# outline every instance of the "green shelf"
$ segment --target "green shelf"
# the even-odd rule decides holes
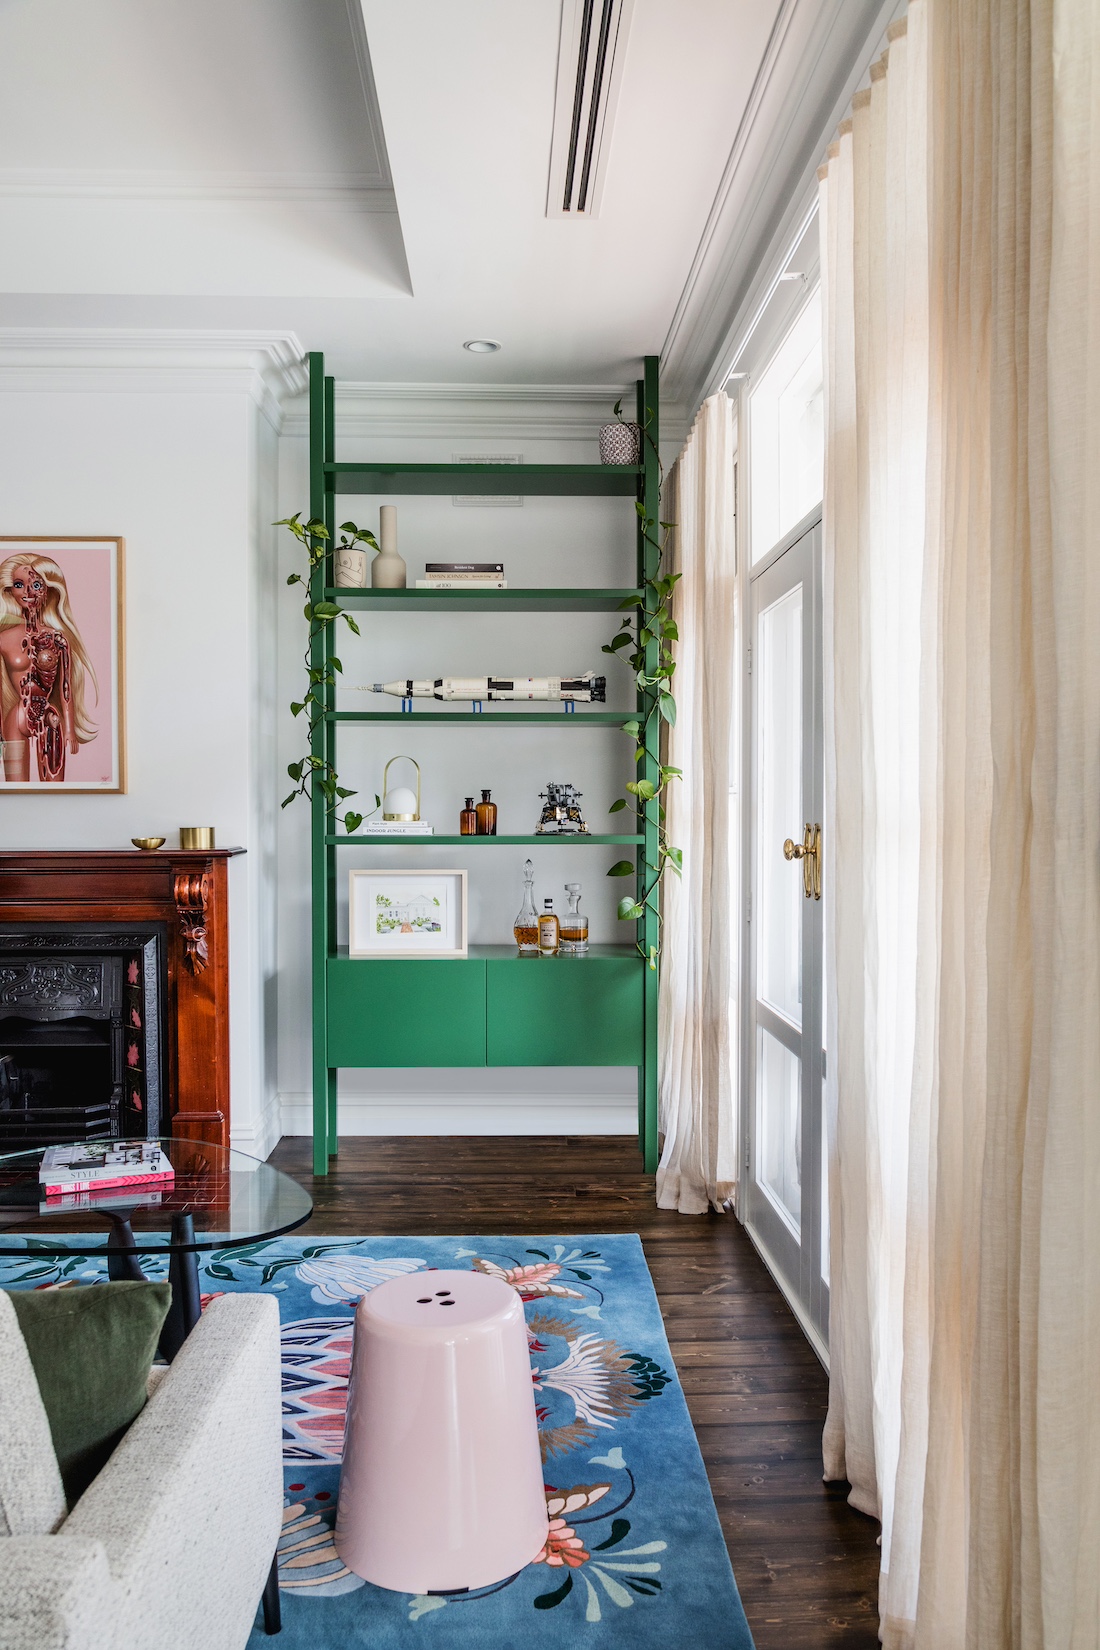
[[[571,967],[595,961],[624,960],[635,963],[640,968],[644,966],[644,960],[633,944],[592,944],[582,956],[560,955],[542,958],[520,955],[515,944],[499,945],[483,945],[469,944],[467,959],[415,959],[432,962],[434,966],[445,968],[455,961],[472,960],[512,962],[526,967],[535,961],[562,967]],[[329,960],[351,961],[358,967],[370,968],[379,965],[386,967],[404,965],[404,959],[350,958],[348,945],[338,945],[329,953]]]
[[[351,590],[344,588],[327,588],[324,597],[348,609],[411,610],[426,612],[613,612],[621,610],[626,601],[636,606],[642,599],[638,589],[556,589],[452,590],[385,589]]]
[[[583,725],[620,728],[633,712],[596,712],[581,710],[574,712],[468,712],[422,711],[415,709],[411,712],[358,712],[336,711],[324,713],[325,720],[346,723],[402,723],[406,725],[416,722],[439,724],[453,723],[462,725],[486,723],[496,728],[510,724],[519,726],[544,725],[573,727]]]
[[[583,957],[520,956],[514,945],[470,946],[467,958],[351,958],[337,942],[348,863],[341,848],[444,849],[435,859],[469,865],[460,851],[467,846],[530,849],[550,845],[604,847],[633,870],[614,894],[644,894],[658,865],[660,808],[655,798],[641,805],[639,814],[611,815],[600,823],[634,828],[621,834],[571,836],[507,835],[488,837],[339,834],[326,798],[316,787],[312,799],[312,843],[313,1163],[315,1175],[325,1175],[338,1149],[338,1073],[340,1068],[634,1065],[638,1075],[638,1138],[648,1173],[658,1162],[658,973],[647,961],[659,941],[659,915],[648,901],[641,917],[612,929],[625,943],[595,946]],[[659,545],[644,525],[660,516],[659,361],[647,355],[632,410],[646,437],[639,465],[408,463],[377,459],[337,462],[336,385],[318,352],[309,354],[309,512],[335,543],[341,519],[358,511],[348,494],[383,502],[401,495],[614,499],[607,509],[633,530],[636,552],[628,588],[334,589],[332,555],[318,559],[309,582],[310,602],[330,601],[356,615],[392,614],[391,626],[416,613],[449,615],[452,630],[468,614],[530,614],[540,633],[569,630],[557,614],[651,612],[659,599],[652,585],[660,563]],[[656,637],[646,642],[643,684],[630,691],[633,709],[523,701],[475,706],[422,701],[344,698],[330,669],[337,627],[327,624],[312,635],[308,664],[320,689],[309,733],[312,762],[339,767],[338,746],[350,725],[432,726],[453,725],[451,744],[471,728],[522,728],[535,749],[548,728],[619,728],[637,716],[645,731],[637,777],[657,786],[660,770]],[[583,745],[586,755],[617,764],[623,747],[600,740]],[[441,521],[433,556],[459,555]],[[507,523],[520,550],[530,537],[520,521]],[[576,861],[596,876],[611,860]],[[608,577],[594,560],[589,577]],[[432,859],[419,853],[410,862],[424,866]],[[571,513],[592,519],[592,508]],[[368,621],[363,636],[378,635]]]
[[[504,836],[419,835],[403,834],[394,836],[378,835],[325,835],[326,846],[385,846],[405,845],[424,846],[501,846],[554,845],[639,845],[645,841],[641,834],[617,835],[580,834],[576,835],[526,835]]]
[[[324,462],[325,490],[341,494],[425,494],[536,496],[637,496],[639,483],[644,474],[643,466],[565,465],[430,464],[375,462]]]

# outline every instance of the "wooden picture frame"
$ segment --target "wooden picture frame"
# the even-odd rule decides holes
[[[468,956],[467,921],[467,870],[386,869],[352,870],[349,874],[349,957],[394,960],[413,958],[421,960],[464,959]]]
[[[124,541],[121,537],[0,535],[0,792],[65,792],[117,794],[125,792]]]

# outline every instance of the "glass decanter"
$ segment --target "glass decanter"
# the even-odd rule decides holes
[[[568,906],[568,910],[560,919],[562,951],[571,954],[582,954],[588,950],[588,918],[580,910],[581,886],[579,882],[574,882],[565,885]]]
[[[514,923],[514,933],[519,952],[523,954],[537,954],[539,947],[538,915],[536,911],[533,895],[533,862],[527,858],[524,867],[524,890],[523,903]]]

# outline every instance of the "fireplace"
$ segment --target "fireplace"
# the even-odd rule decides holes
[[[229,1145],[228,859],[242,850],[0,852],[0,1152],[70,1140],[173,1134],[222,1146]]]
[[[88,1139],[155,1136],[160,1133],[166,989],[164,923],[140,925],[38,924],[0,936],[0,1150]]]

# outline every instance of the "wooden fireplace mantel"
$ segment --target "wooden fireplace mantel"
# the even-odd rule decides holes
[[[170,1133],[228,1147],[230,1119],[227,861],[244,849],[185,850],[164,848],[157,850],[0,850],[0,924],[9,927],[26,924],[164,922],[167,942],[167,1083]]]

